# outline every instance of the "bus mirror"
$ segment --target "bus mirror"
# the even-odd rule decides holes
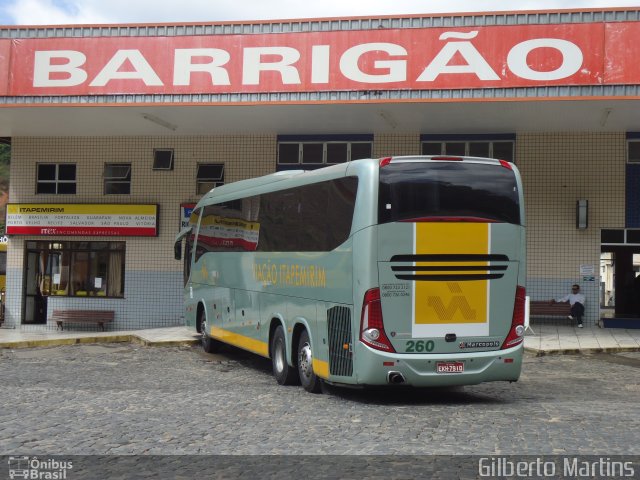
[[[175,239],[174,250],[174,257],[177,261],[182,259],[182,241],[185,237],[191,233],[192,228],[189,226],[180,232]]]

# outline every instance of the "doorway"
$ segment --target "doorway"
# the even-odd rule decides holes
[[[608,316],[628,318],[640,318],[640,246],[622,246],[602,245],[601,250],[601,259],[600,263],[601,275],[600,308]]]
[[[47,324],[47,297],[43,295],[43,291],[48,287],[45,284],[47,279],[45,273],[48,258],[42,256],[44,252],[27,250],[26,255],[26,265],[23,304],[23,324]]]

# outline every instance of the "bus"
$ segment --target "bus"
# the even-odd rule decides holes
[[[278,384],[301,384],[308,392],[320,392],[322,384],[364,386],[457,386],[492,381],[516,381],[520,375],[523,355],[526,263],[524,209],[521,179],[516,166],[503,160],[469,157],[433,156],[401,156],[378,159],[363,159],[310,171],[286,171],[215,187],[196,204],[187,227],[176,237],[175,258],[184,260],[184,322],[199,333],[205,352],[216,352],[222,344],[229,344],[269,358]]]

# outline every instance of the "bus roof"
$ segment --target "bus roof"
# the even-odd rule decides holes
[[[203,196],[196,207],[237,199],[249,195],[259,194],[275,190],[281,190],[319,181],[328,180],[350,174],[357,175],[361,168],[365,169],[382,165],[383,159],[361,159],[308,171],[302,170],[296,170],[282,171],[259,177],[233,182],[213,189]],[[412,155],[414,156],[400,156],[386,157],[390,163],[403,162],[458,161],[464,161],[476,163],[502,164],[507,163],[501,160],[480,157]]]
[[[362,160],[357,160],[352,162],[334,165],[310,171],[298,170],[282,171],[259,177],[242,180],[214,188],[206,194],[198,203],[197,208],[200,206],[232,199],[238,197],[237,193],[243,193],[239,196],[245,196],[247,191],[257,190],[255,193],[263,193],[266,191],[279,190],[314,182],[325,178],[336,178],[345,175],[349,165]],[[268,187],[273,184],[281,182],[283,182],[275,187]]]
[[[292,171],[286,171],[278,172],[267,175],[234,182],[217,187],[214,188],[204,195],[199,203],[207,203],[212,199],[225,195],[262,186],[289,179],[291,178],[305,173],[305,170],[294,170]]]

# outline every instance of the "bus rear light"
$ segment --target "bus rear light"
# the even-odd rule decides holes
[[[377,341],[380,337],[380,332],[378,329],[374,328],[370,328],[368,329],[367,329],[362,332],[363,336],[364,337],[370,341]]]
[[[525,329],[524,325],[525,319],[525,296],[526,294],[524,286],[517,286],[516,290],[513,315],[511,327],[507,336],[501,348],[501,349],[505,349],[513,347],[523,342]]]
[[[385,167],[385,166],[390,164],[392,160],[392,157],[384,157],[386,158],[381,158],[380,161],[379,166],[380,168]]]
[[[385,332],[382,313],[379,288],[375,288],[367,291],[364,296],[361,317],[360,341],[366,345],[377,350],[396,353]]]
[[[434,216],[428,217],[422,217],[407,219],[400,220],[400,222],[409,222],[413,223],[424,222],[460,222],[483,223],[497,223],[498,220],[479,217],[466,217]]]

